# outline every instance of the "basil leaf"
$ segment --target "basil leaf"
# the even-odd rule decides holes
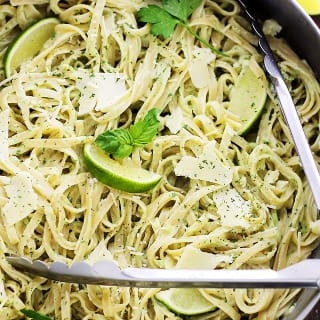
[[[153,109],[148,112],[146,116],[143,120],[136,123],[132,126],[129,128],[129,132],[132,138],[133,144],[136,146],[140,146],[140,147],[147,144],[152,141],[153,137],[157,134],[158,128],[160,122],[157,118],[157,117],[160,112],[161,111],[157,109]]]
[[[159,124],[160,123],[157,117],[161,110],[155,109],[151,109],[143,120],[136,123],[127,129],[122,129],[108,130],[101,134],[96,138],[95,143],[103,150],[111,155],[116,158],[123,158],[127,157],[131,155],[135,147],[141,147],[151,142],[154,137],[157,133]]]

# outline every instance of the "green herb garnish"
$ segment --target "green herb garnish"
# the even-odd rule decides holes
[[[158,131],[159,121],[157,117],[161,110],[155,109],[151,109],[142,121],[139,121],[131,126],[127,129],[120,129],[110,130],[106,131],[98,136],[95,141],[98,146],[106,152],[111,154],[114,158],[124,158],[130,156],[134,149],[134,147],[141,147],[151,142],[154,137]]]
[[[221,55],[227,56],[225,53],[217,49],[196,33],[192,29],[188,24],[187,21],[189,17],[195,10],[201,4],[202,0],[161,0],[162,7],[155,5],[149,5],[146,7],[141,8],[138,12],[138,17],[141,22],[151,23],[151,33],[156,36],[163,36],[166,40],[174,31],[177,24],[182,26],[197,39],[213,51]]]
[[[22,313],[31,319],[36,320],[52,320],[51,318],[44,315],[33,310],[25,309],[20,310]]]

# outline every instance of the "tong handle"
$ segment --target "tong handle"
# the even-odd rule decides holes
[[[280,103],[281,110],[288,126],[305,174],[311,190],[319,215],[320,209],[320,177],[318,167],[311,150],[309,143],[307,139],[288,88],[283,78],[272,51],[259,23],[249,8],[250,1],[242,0],[237,0],[250,20],[253,31],[255,32],[259,39],[259,46],[264,55],[264,67],[272,81],[272,83]]]
[[[320,289],[320,259],[308,259],[281,270],[277,271],[269,269],[241,270],[233,270],[229,269],[219,270],[191,270],[169,269],[131,268],[120,270],[118,266],[112,261],[100,261],[91,266],[87,263],[83,261],[73,263],[70,267],[63,263],[59,262],[54,262],[49,265],[39,260],[32,261],[25,257],[7,257],[8,262],[18,269],[31,274],[58,281],[83,284],[95,284],[113,286],[132,287],[155,288],[171,288],[175,287],[188,288],[315,288]]]

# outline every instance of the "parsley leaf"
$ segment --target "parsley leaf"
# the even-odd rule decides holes
[[[196,8],[200,6],[202,0],[178,0],[174,1],[170,0],[163,0],[162,3],[163,7],[168,13],[186,23],[189,16],[194,12]]]
[[[21,309],[20,311],[25,315],[31,319],[36,320],[52,320],[51,318],[44,315],[33,310],[25,309]]]
[[[156,118],[161,111],[157,109],[151,109],[147,114],[143,120],[137,122],[131,126],[127,129],[122,129],[108,130],[101,134],[96,138],[95,142],[100,148],[106,152],[112,154],[116,158],[124,158],[130,156],[134,149],[134,147],[141,147],[151,142],[154,137],[157,133],[160,121]]]
[[[207,41],[201,37],[195,32],[192,29],[187,23],[188,18],[200,4],[201,4],[202,0],[161,0],[162,7],[155,5],[149,5],[146,7],[141,8],[138,12],[138,17],[141,22],[150,23],[151,25],[151,33],[156,36],[163,36],[164,39],[166,39],[173,33],[176,26],[178,24],[182,26],[198,40],[214,52],[221,55],[226,56],[224,52],[219,50],[214,47]]]
[[[139,9],[138,15],[141,22],[147,22],[151,23],[151,33],[154,35],[158,35],[162,36],[166,39],[172,34],[175,28],[179,21],[173,17],[166,11],[159,7],[155,5],[150,5],[147,7]]]

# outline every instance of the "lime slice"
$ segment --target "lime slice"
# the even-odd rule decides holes
[[[163,291],[158,292],[155,296],[155,298],[166,306],[170,310],[177,314],[184,315],[196,315],[206,313],[214,310],[216,307],[201,295],[200,291],[198,289],[188,288],[171,288],[171,289]]]
[[[320,0],[297,0],[297,1],[308,14],[312,15],[316,15],[320,14]]]
[[[240,118],[242,125],[238,133],[239,135],[243,135],[247,133],[259,118],[262,113],[266,101],[267,95],[267,91],[264,82],[258,77],[254,73],[249,66],[244,68],[231,92],[231,97],[229,106],[228,110],[236,115]]]
[[[112,159],[100,148],[94,144],[86,144],[84,148],[84,160],[89,172],[101,182],[111,187],[124,191],[132,193],[138,193],[147,191],[153,188],[161,180],[161,176],[150,171],[137,167],[132,167],[120,164],[120,163]]]
[[[54,35],[55,31],[55,26],[59,23],[58,19],[52,17],[50,18],[45,18],[36,22],[32,24],[20,33],[18,37],[11,43],[5,53],[3,60],[5,76],[9,77],[22,63],[31,59],[38,53],[48,39]]]

